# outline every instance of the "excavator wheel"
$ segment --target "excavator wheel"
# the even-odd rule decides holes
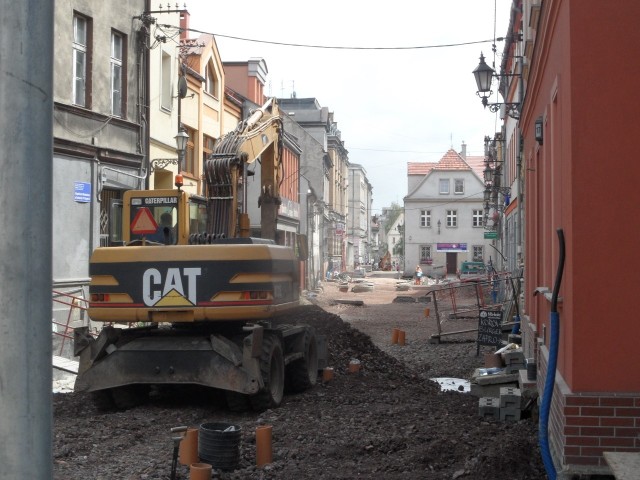
[[[309,328],[304,332],[303,351],[304,357],[293,362],[287,366],[287,386],[289,391],[296,393],[302,392],[316,384],[318,373],[318,353],[315,332]]]
[[[251,404],[248,395],[233,391],[225,391],[225,397],[227,404],[229,410],[233,412],[245,412],[251,408]]]
[[[115,409],[115,405],[113,397],[110,389],[104,389],[106,390],[101,390],[90,392],[92,402],[98,411],[103,412],[109,411]]]
[[[111,389],[111,393],[115,405],[118,409],[123,410],[129,409],[143,404],[148,398],[149,389],[144,385],[129,385],[120,387]]]
[[[282,345],[280,338],[273,334],[265,334],[262,344],[262,353],[260,359],[260,368],[264,383],[264,387],[254,395],[250,396],[250,401],[254,410],[260,412],[272,408],[278,407],[282,400],[284,392],[284,382],[285,376],[284,359]]]

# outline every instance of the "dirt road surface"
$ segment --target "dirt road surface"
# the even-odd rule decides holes
[[[443,391],[429,378],[450,377],[469,379],[474,369],[482,365],[482,355],[477,356],[473,334],[453,336],[438,345],[429,343],[429,338],[436,330],[433,316],[424,318],[424,303],[392,303],[397,295],[420,297],[425,291],[396,292],[396,280],[388,278],[366,278],[375,285],[372,292],[340,292],[336,283],[325,284],[324,290],[296,312],[296,322],[313,324],[327,339],[330,366],[334,368],[334,379],[300,394],[286,396],[280,408],[263,412],[231,413],[220,396],[204,390],[183,388],[152,398],[149,403],[126,411],[99,412],[86,395],[67,393],[54,394],[54,478],[59,480],[170,479],[172,453],[171,428],[184,425],[194,427],[212,421],[241,426],[240,463],[234,471],[213,470],[213,479],[491,479],[544,479],[545,475],[537,444],[537,425],[530,419],[507,423],[484,420],[478,416],[478,399],[466,393]],[[256,427],[271,424],[273,435],[273,462],[261,468],[256,467]],[[405,330],[406,346],[391,344],[393,328]],[[338,304],[336,299],[361,299],[364,306]],[[350,360],[357,359],[362,367],[358,373],[348,373]],[[179,466],[176,479],[189,479],[188,466]],[[459,321],[462,328],[469,326],[469,321]]]

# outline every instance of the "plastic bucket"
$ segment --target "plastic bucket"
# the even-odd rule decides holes
[[[201,461],[210,464],[213,468],[223,470],[232,470],[237,468],[240,458],[240,444],[242,431],[240,426],[226,423],[204,423],[200,425],[198,441],[198,455]]]

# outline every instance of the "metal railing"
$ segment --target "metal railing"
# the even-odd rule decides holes
[[[84,291],[81,287],[70,291],[52,290],[52,301],[59,306],[62,305],[61,310],[69,306],[66,318],[66,322],[62,323],[54,318],[52,319],[53,327],[53,334],[61,338],[58,355],[62,356],[64,351],[66,340],[73,341],[73,322],[84,322],[86,317],[86,312],[88,308],[88,300],[84,298]]]
[[[433,286],[427,294],[431,299],[433,313],[432,318],[436,320],[437,333],[432,335],[431,339],[436,342],[440,341],[442,337],[454,335],[470,338],[472,332],[477,332],[477,327],[480,311],[485,309],[502,311],[502,325],[512,325],[511,318],[518,315],[517,306],[520,284],[520,277],[512,277],[510,272],[493,273],[486,278],[463,282],[457,281]]]

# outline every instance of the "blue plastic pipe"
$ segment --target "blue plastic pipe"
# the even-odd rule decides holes
[[[559,258],[558,267],[551,301],[549,357],[543,395],[540,410],[539,433],[539,444],[544,465],[549,480],[556,480],[557,474],[550,451],[549,440],[549,419],[556,374],[560,332],[559,323],[559,315],[557,309],[558,294],[563,275],[565,256],[565,245],[563,232],[562,228],[557,230],[559,245]]]
[[[551,312],[550,317],[550,325],[551,333],[549,349],[549,359],[542,401],[540,410],[539,433],[539,444],[541,451],[542,458],[549,480],[556,480],[556,472],[550,450],[549,442],[548,427],[552,396],[555,383],[555,376],[557,364],[558,343],[559,337],[559,316],[557,312]]]

